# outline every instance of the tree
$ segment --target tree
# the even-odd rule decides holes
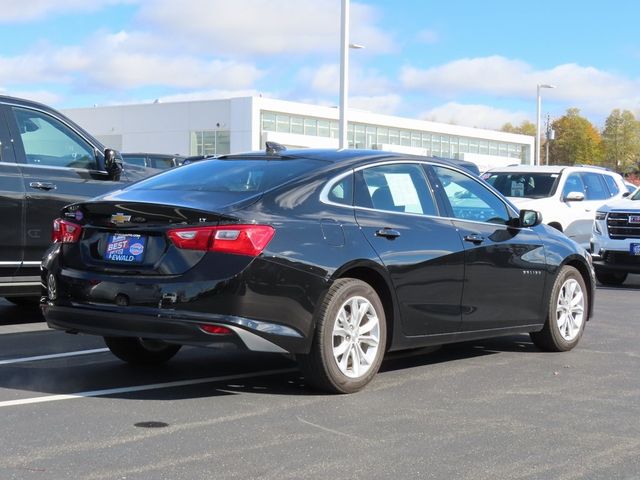
[[[584,164],[600,164],[602,157],[601,138],[598,131],[589,120],[581,116],[579,108],[568,108],[566,114],[556,120],[551,124],[555,132],[555,139],[550,145],[550,163],[563,165]]]
[[[640,160],[640,123],[631,112],[627,110],[621,111],[618,109],[614,109],[606,120],[604,129],[602,133],[603,157],[603,162],[605,166],[626,174],[636,171]]]
[[[501,127],[501,131],[511,133],[522,134],[526,135],[535,136],[536,134],[536,125],[531,122],[527,120],[523,120],[519,126],[514,126],[510,123],[506,123]]]

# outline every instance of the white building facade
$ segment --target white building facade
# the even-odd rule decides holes
[[[338,148],[338,109],[334,108],[258,97],[241,97],[228,99],[95,107],[64,110],[66,114],[97,137],[106,145],[124,152],[144,152],[189,155],[225,154],[264,149],[265,141],[274,141],[290,147]],[[350,109],[349,113],[348,140],[350,147],[384,150],[438,157],[462,159],[476,163],[482,169],[519,163],[531,164],[535,137],[378,114]]]

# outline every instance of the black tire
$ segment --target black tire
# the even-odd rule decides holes
[[[114,355],[125,362],[135,365],[155,365],[164,363],[173,357],[180,349],[181,345],[168,344],[162,341],[145,339],[130,337],[103,337],[107,346]]]
[[[578,344],[583,334],[588,315],[589,301],[589,294],[582,276],[576,268],[569,266],[563,266],[559,272],[554,283],[548,305],[548,312],[546,321],[542,330],[538,332],[531,332],[530,336],[534,344],[543,351],[559,352],[571,350]],[[579,286],[582,299],[582,312],[580,317],[577,308],[564,317],[566,328],[561,328],[558,321],[563,321],[563,317],[558,318],[558,310],[562,308],[559,304],[561,303],[560,296],[572,295],[570,302],[573,298],[572,293],[571,286]],[[569,326],[578,324],[577,331],[569,332]],[[573,292],[578,292],[577,288]]]
[[[622,284],[626,279],[628,275],[626,272],[600,272],[596,271],[596,277],[599,282],[604,285],[613,286],[617,286]]]
[[[369,284],[357,279],[343,278],[334,282],[315,314],[316,329],[310,353],[297,356],[302,371],[308,384],[314,388],[332,393],[353,393],[362,389],[371,381],[380,368],[386,345],[386,320],[383,306],[377,293]],[[367,309],[359,320],[354,318],[353,326],[357,327],[349,331],[352,319],[350,315],[352,302],[356,302],[360,309]],[[346,344],[345,353],[334,356],[335,349],[339,349]],[[373,329],[361,331],[359,327],[374,325],[377,318],[377,325]],[[371,347],[371,340],[377,338],[377,347]],[[340,322],[338,316],[342,311],[344,320]],[[337,330],[342,330],[346,335],[335,334]],[[364,369],[363,373],[359,374],[360,367]],[[345,328],[340,328],[341,323],[345,324]]]
[[[15,305],[22,307],[31,308],[35,308],[39,305],[40,301],[40,297],[37,297],[5,297],[6,300]]]

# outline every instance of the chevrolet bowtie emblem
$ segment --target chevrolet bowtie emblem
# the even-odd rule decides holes
[[[130,222],[131,218],[131,215],[125,215],[122,213],[116,213],[111,216],[111,222],[115,224],[121,224],[125,223]]]

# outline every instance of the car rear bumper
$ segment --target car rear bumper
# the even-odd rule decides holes
[[[240,317],[183,311],[172,311],[151,308],[119,307],[107,305],[87,305],[71,303],[67,305],[59,305],[48,302],[41,305],[44,317],[51,328],[63,330],[69,333],[81,333],[104,336],[138,337],[161,340],[170,343],[208,347],[228,345],[253,351],[280,353],[304,353],[308,348],[308,342],[302,334],[287,326]],[[213,334],[205,332],[201,326],[225,326],[232,332],[229,334]]]

